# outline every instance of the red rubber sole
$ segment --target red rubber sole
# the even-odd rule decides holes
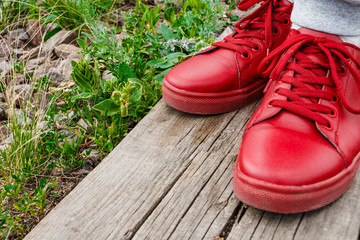
[[[174,108],[181,111],[194,114],[208,115],[213,114],[217,114],[229,112],[243,107],[254,101],[260,99],[263,95],[263,90],[268,80],[264,79],[258,81],[252,85],[246,88],[229,92],[219,93],[198,93],[190,92],[178,89],[171,85],[164,79],[162,88],[164,101],[169,105]]]
[[[281,213],[293,213],[304,212],[320,208],[334,201],[344,194],[351,185],[356,175],[359,165],[360,153],[355,158],[351,166],[330,179],[315,184],[303,186],[286,186],[278,185],[251,178],[241,173],[241,172],[237,163],[235,167],[233,183],[234,191],[235,195],[244,203],[259,209]]]

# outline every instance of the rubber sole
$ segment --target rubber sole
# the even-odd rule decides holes
[[[351,166],[333,177],[324,181],[315,184],[303,186],[286,186],[278,185],[251,178],[241,173],[241,172],[237,163],[235,167],[233,183],[234,191],[235,195],[244,203],[259,209],[281,213],[293,213],[304,212],[320,208],[334,201],[344,194],[351,185],[356,175],[359,165],[360,154],[358,154],[355,158]]]
[[[188,113],[205,115],[225,113],[241,108],[256,100],[260,99],[263,95],[263,90],[267,82],[267,79],[262,79],[256,82],[249,87],[238,90],[220,93],[200,93],[190,92],[176,88],[170,84],[164,79],[162,88],[163,94],[163,99],[167,104],[176,109]]]

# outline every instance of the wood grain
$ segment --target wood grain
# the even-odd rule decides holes
[[[96,168],[53,210],[24,239],[97,239],[209,239],[221,236],[225,239],[344,239],[357,240],[359,235],[360,219],[360,183],[359,176],[348,192],[338,201],[320,210],[302,214],[284,215],[266,212],[242,205],[232,193],[232,179],[233,169],[244,127],[258,104],[254,103],[244,109],[226,114],[206,117],[186,114],[172,109],[160,101],[154,108],[114,150],[100,165]]]

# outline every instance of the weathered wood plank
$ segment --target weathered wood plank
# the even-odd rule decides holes
[[[330,240],[350,239],[355,240],[359,239],[360,221],[360,172],[358,172],[357,178],[349,190],[340,199],[329,205],[321,209],[301,214],[293,214],[285,215],[266,212],[256,209],[250,207],[240,221],[234,225],[227,239],[229,240],[252,239],[282,239],[297,239],[301,240],[305,239]]]
[[[87,176],[25,239],[192,239],[212,239],[223,234],[223,231],[230,231],[226,239],[358,239],[360,223],[360,202],[358,198],[360,191],[360,175],[349,191],[338,201],[325,208],[310,213],[286,215],[271,213],[244,206],[238,201],[232,192],[232,173],[243,129],[257,105],[253,104],[239,111],[216,116],[203,117],[181,113],[171,109],[161,101],[92,173]]]
[[[237,201],[232,195],[232,176],[234,165],[237,155],[243,129],[245,125],[254,109],[254,104],[243,109],[231,118],[221,131],[221,134],[213,141],[204,142],[204,147],[203,151],[197,151],[191,156],[192,162],[174,186],[169,192],[136,233],[133,239],[196,239],[211,238],[217,235],[232,214],[237,205]]]
[[[129,239],[136,235],[138,229],[160,228],[162,232],[155,233],[161,238],[166,235],[170,237],[178,224],[182,225],[177,214],[191,212],[191,207],[193,203],[202,205],[204,200],[209,200],[208,204],[226,202],[231,194],[231,183],[232,169],[240,139],[240,132],[254,109],[254,104],[240,111],[216,116],[204,117],[185,114],[171,109],[161,101],[136,127],[97,168],[92,171],[59,205],[44,218],[32,232],[28,234],[27,239]],[[214,205],[213,210],[202,212],[212,215],[215,223],[221,226],[232,213],[232,209],[237,204],[232,204],[229,210],[226,206],[227,214],[219,214],[222,209]],[[159,211],[170,217],[166,220],[167,229],[149,224],[143,225],[146,219],[148,224]],[[200,200],[196,201],[202,190],[207,193]],[[198,224],[206,224],[206,219],[198,222]],[[216,186],[217,192],[213,191],[212,186]],[[167,202],[173,207],[165,207]],[[212,175],[218,177],[210,180]],[[158,208],[159,203],[164,209]],[[228,154],[232,148],[232,155]],[[233,129],[237,131],[234,135]],[[163,224],[163,220],[158,221]],[[222,162],[225,157],[226,161]]]

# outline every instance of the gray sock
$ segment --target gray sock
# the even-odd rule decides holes
[[[349,42],[360,47],[360,0],[295,0],[294,7],[291,18],[295,28],[298,26],[304,27],[332,34],[339,35],[345,42]]]

